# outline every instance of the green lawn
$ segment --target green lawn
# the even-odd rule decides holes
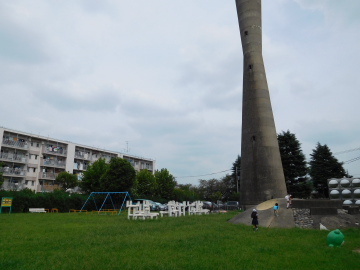
[[[237,212],[223,214],[214,214],[203,216],[190,216],[174,218],[164,217],[157,220],[127,220],[126,212],[118,216],[90,214],[61,213],[57,214],[0,214],[0,269],[150,269],[293,269],[360,269],[360,254],[352,251],[360,248],[360,229],[344,229],[345,245],[339,248],[331,248],[326,246],[327,231],[296,229],[273,229],[261,228],[255,233],[250,226],[232,224],[227,221]]]

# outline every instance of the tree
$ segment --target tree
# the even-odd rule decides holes
[[[174,198],[175,200],[180,202],[185,201],[195,201],[200,199],[200,196],[197,187],[190,184],[179,184],[175,187],[174,192]]]
[[[308,172],[305,156],[302,151],[300,142],[297,139],[295,135],[288,130],[287,132],[282,131],[282,134],[278,134],[278,140],[280,152],[284,173],[287,188],[287,192],[297,197],[306,198],[310,196],[311,192],[311,184],[306,180],[308,180],[306,176]]]
[[[201,197],[201,199],[216,202],[219,200],[234,200],[238,201],[239,199],[238,193],[236,193],[236,187],[232,184],[234,184],[234,177],[228,174],[219,180],[217,179],[203,180],[199,180],[198,192]]]
[[[176,182],[174,176],[170,174],[168,170],[166,169],[162,169],[159,171],[158,169],[155,173],[155,175],[157,186],[157,193],[161,198],[169,200],[173,199],[174,191],[176,184]]]
[[[109,192],[121,192],[130,191],[133,186],[135,182],[136,175],[135,170],[128,160],[116,157],[111,159],[106,172],[102,175],[101,180],[101,187],[102,191]]]
[[[101,185],[101,179],[107,170],[109,165],[106,163],[105,159],[101,158],[100,158],[92,164],[88,166],[87,170],[83,172],[83,176],[80,182],[80,186],[83,191],[87,193],[95,192],[99,192],[103,191]]]
[[[78,186],[78,180],[76,175],[68,173],[69,172],[63,171],[58,174],[56,178],[56,182],[60,184],[62,189],[65,191],[68,189],[74,188],[74,187]]]
[[[229,193],[239,193],[240,187],[240,181],[241,163],[241,157],[238,155],[232,167],[232,173],[233,181],[232,181],[228,184],[232,185],[230,187],[230,190],[233,191]],[[240,196],[236,196],[239,197],[235,200],[238,200]]]
[[[327,145],[322,145],[318,142],[315,149],[314,149],[312,155],[311,153],[310,169],[309,173],[312,179],[313,184],[315,189],[317,190],[320,197],[329,197],[329,192],[327,182],[328,179],[333,178],[341,178],[345,176],[348,176],[345,171],[341,163],[335,158]]]
[[[219,191],[222,193],[222,197],[221,200],[228,201],[239,201],[240,194],[235,184],[237,183],[233,180],[235,180],[233,175],[228,175],[227,173],[227,175],[220,179]],[[239,175],[240,173],[238,170],[238,180],[240,177]],[[238,184],[240,183],[239,179],[238,181],[237,180]]]
[[[133,189],[133,195],[140,197],[146,197],[153,196],[156,190],[156,180],[154,175],[149,171],[145,169],[140,171],[136,174],[136,178]]]

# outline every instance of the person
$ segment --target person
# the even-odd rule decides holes
[[[258,230],[258,214],[256,209],[253,209],[252,213],[251,215],[253,228],[254,232]]]
[[[291,195],[289,195],[289,207],[292,208],[292,202],[293,196]]]
[[[288,193],[285,197],[285,198],[287,202],[287,210],[289,208],[290,204],[290,196]]]
[[[274,215],[277,216],[278,216],[278,210],[279,208],[278,203],[275,203],[274,208],[273,206],[274,211]]]

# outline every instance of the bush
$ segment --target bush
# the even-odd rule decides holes
[[[71,209],[80,209],[83,205],[87,198],[87,195],[77,194],[70,194],[63,191],[58,190],[51,193],[36,193],[29,189],[25,189],[20,191],[0,191],[0,197],[13,197],[12,212],[19,213],[28,212],[29,208],[43,208],[48,209],[55,208],[59,209],[59,212],[67,212]]]

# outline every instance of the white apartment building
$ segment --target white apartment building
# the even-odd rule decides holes
[[[2,163],[0,170],[3,174],[5,180],[2,187],[7,190],[20,190],[26,188],[39,192],[50,192],[59,187],[55,180],[58,173],[65,171],[76,174],[81,181],[82,172],[86,170],[89,165],[100,158],[104,158],[108,163],[112,157],[124,158],[130,162],[136,171],[146,169],[154,173],[155,169],[155,160],[135,156],[123,153],[101,149],[93,147],[60,140],[36,135],[28,133],[0,127],[0,135],[2,139],[0,142],[0,163]]]

